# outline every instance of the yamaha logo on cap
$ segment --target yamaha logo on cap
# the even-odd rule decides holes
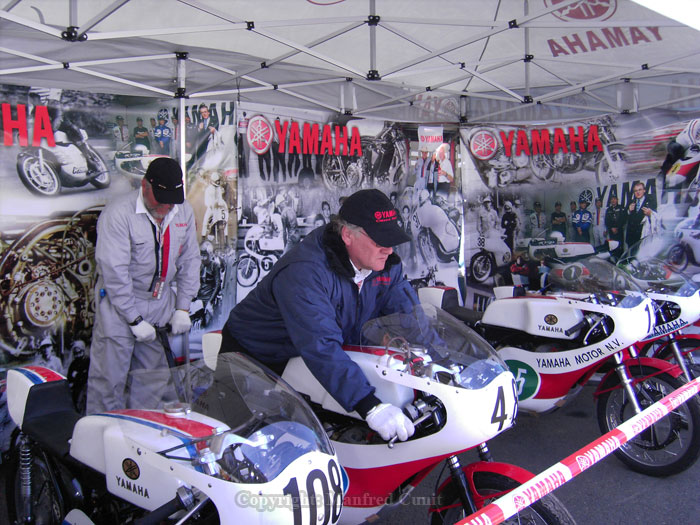
[[[390,210],[381,211],[376,211],[374,215],[376,222],[384,222],[393,220],[397,220],[397,214],[395,209]]]

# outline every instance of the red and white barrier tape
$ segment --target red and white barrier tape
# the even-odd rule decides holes
[[[549,468],[525,483],[475,513],[460,521],[456,525],[497,525],[551,492],[605,457],[676,408],[700,392],[700,378],[696,378],[671,393],[622,424]]]

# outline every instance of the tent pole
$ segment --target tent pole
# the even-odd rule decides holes
[[[181,169],[183,173],[183,185],[186,198],[188,189],[187,184],[186,160],[185,156],[186,152],[186,120],[185,116],[186,68],[187,53],[177,53],[177,90],[175,95],[178,100],[178,104],[179,108],[178,113],[179,140],[177,146],[179,149],[179,160]]]

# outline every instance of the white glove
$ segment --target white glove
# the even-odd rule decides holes
[[[138,342],[148,342],[156,340],[156,331],[154,327],[146,321],[143,320],[134,326],[130,326],[130,328],[135,337]]]
[[[175,310],[169,322],[172,334],[181,334],[189,331],[191,327],[191,321],[188,312],[181,310]]]
[[[403,412],[397,407],[393,405],[385,403],[381,403],[370,410],[366,418],[366,422],[371,429],[379,433],[382,438],[387,442],[397,434],[399,440],[404,441],[414,434],[414,426],[411,420],[405,416]]]

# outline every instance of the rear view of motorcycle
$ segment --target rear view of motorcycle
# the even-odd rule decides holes
[[[6,477],[8,510],[12,523],[63,524],[253,523],[337,524],[346,487],[343,472],[323,428],[302,398],[277,377],[240,354],[224,354],[214,361],[211,368],[202,361],[170,369],[132,372],[127,406],[135,407],[80,417],[75,411],[65,377],[46,368],[33,366],[14,368],[7,373],[8,411],[19,428]]]

